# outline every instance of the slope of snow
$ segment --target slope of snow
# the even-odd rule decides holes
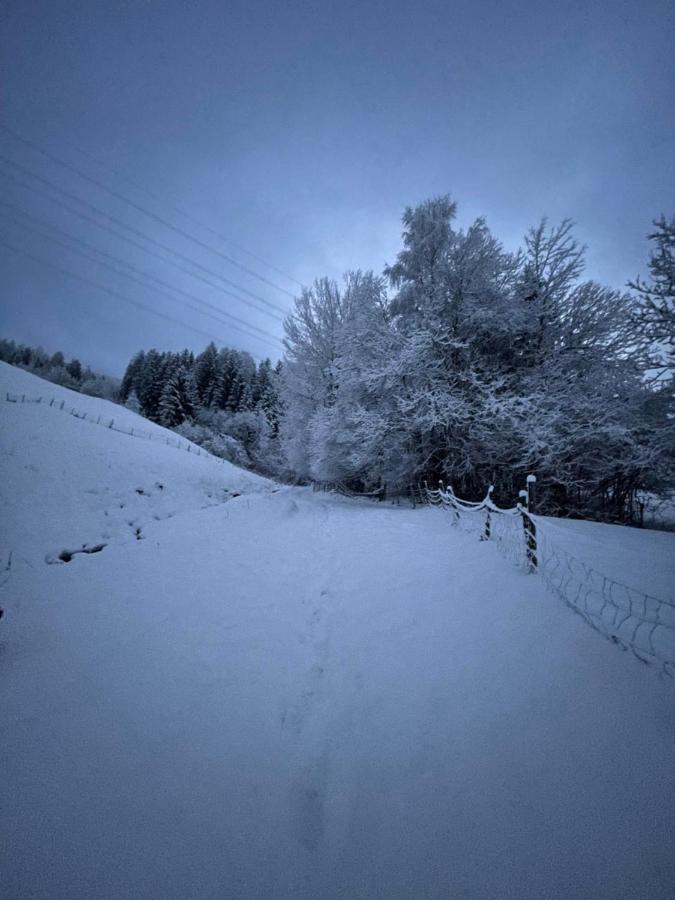
[[[50,382],[22,369],[0,360],[0,400],[6,401],[7,395],[23,398],[27,401],[36,401],[41,399],[43,405],[49,405],[52,400],[57,408],[63,402],[65,410],[74,409],[94,419],[100,417],[104,428],[111,420],[117,426],[127,431],[133,429],[138,436],[145,437],[149,435],[161,441],[169,437],[173,442],[178,442],[178,435],[124,407],[106,400],[88,396]],[[184,444],[189,443],[181,439]]]
[[[5,467],[10,466],[11,478],[0,481],[0,498],[6,527],[12,527],[4,542],[6,551],[14,550],[31,559],[44,559],[46,555],[121,539],[144,539],[150,525],[189,509],[226,502],[232,494],[274,488],[272,482],[202,452],[199,456],[179,448],[177,435],[120,406],[55,386],[31,374],[2,363],[0,367],[0,449]],[[7,392],[34,398],[55,396],[58,404],[10,403],[5,398]],[[102,422],[113,420],[136,433],[153,435],[152,441],[94,424],[100,414]],[[66,413],[69,406],[89,413],[91,420],[78,419]],[[60,409],[62,399],[67,407]]]
[[[670,898],[675,881],[675,686],[598,636],[533,578],[509,567],[493,547],[451,528],[443,511],[399,509],[276,486],[218,461],[110,432],[45,407],[2,403],[2,551],[12,550],[12,567],[0,575],[6,617],[0,622],[1,804],[0,896],[12,898],[307,898],[514,897]],[[106,548],[56,565],[44,561],[58,549],[104,538]],[[142,524],[138,541],[126,515]]]

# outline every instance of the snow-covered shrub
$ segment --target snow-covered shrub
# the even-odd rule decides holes
[[[251,459],[242,444],[234,438],[226,434],[220,434],[208,427],[195,423],[191,423],[186,421],[177,426],[173,430],[188,440],[202,447],[215,456],[220,457],[238,466],[251,467]]]
[[[119,380],[102,376],[97,376],[92,373],[88,376],[85,374],[80,386],[80,392],[87,395],[97,397],[114,402],[118,399],[119,384]]]

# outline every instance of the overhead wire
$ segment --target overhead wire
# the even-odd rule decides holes
[[[17,169],[29,177],[47,185],[52,190],[72,200],[140,238],[170,254],[176,256],[189,264],[245,294],[263,304],[283,314],[287,313],[285,309],[253,292],[187,256],[174,248],[170,247],[110,214],[102,210],[78,196],[62,188],[49,179],[36,173],[27,167],[0,154],[0,162]],[[245,297],[236,297],[242,302],[252,305]]]
[[[160,254],[132,238],[86,214],[61,200],[57,200],[46,191],[37,187],[33,186],[9,173],[0,170],[0,175],[18,185],[32,192],[45,197],[53,203],[58,205],[60,210],[64,210],[127,243],[142,251],[153,258],[170,265],[193,278],[236,300],[247,303],[250,307],[277,321],[283,321],[283,316],[245,300],[228,289],[221,286],[175,261]],[[106,216],[105,212],[100,214]]]
[[[201,220],[196,218],[181,207],[160,196],[145,185],[84,149],[68,142],[72,150],[124,181],[134,188],[144,193],[158,203],[162,203],[169,209],[181,216],[194,225],[209,233],[222,242],[231,246],[238,252],[245,255],[280,275],[300,288],[304,287],[303,283],[274,264],[244,248]]]
[[[293,299],[295,295],[291,292],[280,286],[224,253],[208,244],[179,226],[174,224],[90,175],[46,149],[37,143],[19,134],[4,123],[0,123],[0,128],[8,134],[15,140],[39,153],[49,160],[62,167],[145,215],[163,226],[203,249],[216,255],[247,274]]]
[[[228,344],[222,338],[179,320],[167,314],[146,305],[134,299],[128,297],[93,280],[77,274],[66,268],[13,245],[4,240],[0,239],[0,245],[39,264],[52,269],[105,293],[123,302],[133,306],[180,327],[185,328],[210,340],[214,340],[221,344]],[[251,353],[250,356],[261,362],[261,356]]]
[[[161,295],[176,303],[181,303],[195,312],[209,317],[223,324],[230,325],[248,336],[259,339],[262,335],[266,340],[283,347],[281,340],[271,333],[230,313],[226,312],[197,296],[174,286],[141,269],[74,236],[61,231],[11,203],[0,199],[0,205],[18,212],[32,221],[38,223],[38,227],[29,225],[24,222],[14,220],[14,223],[59,245],[105,268]],[[183,295],[194,303],[188,302],[169,295],[165,291],[145,282],[140,279],[145,278],[155,282],[163,287]],[[91,253],[101,255],[141,276],[140,278],[95,258]],[[210,312],[198,308],[194,302],[214,311]],[[84,251],[70,245],[67,240],[82,247]],[[58,235],[48,234],[50,230]],[[66,241],[59,239],[65,237]],[[243,331],[242,326],[248,330]]]

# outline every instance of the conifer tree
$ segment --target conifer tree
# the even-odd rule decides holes
[[[664,215],[653,222],[654,230],[648,237],[655,244],[648,263],[651,278],[651,282],[644,282],[639,277],[628,285],[637,293],[639,301],[636,317],[650,350],[657,353],[657,365],[660,361],[672,372],[675,367],[675,215],[668,220]]]
[[[169,376],[161,393],[158,409],[159,422],[166,427],[175,427],[193,416],[195,411],[195,394],[190,372],[179,363]]]

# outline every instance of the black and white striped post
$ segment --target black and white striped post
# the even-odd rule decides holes
[[[535,572],[538,564],[537,551],[537,540],[536,525],[530,514],[533,513],[536,501],[536,476],[533,474],[529,474],[526,479],[527,489],[519,491],[519,496],[521,500],[521,512],[525,534],[525,540],[527,564],[529,572]]]
[[[481,540],[489,541],[491,537],[491,511],[490,506],[486,506],[486,516],[484,532],[481,536]],[[491,484],[488,489],[487,495],[487,499],[491,501],[494,489],[494,485]]]

